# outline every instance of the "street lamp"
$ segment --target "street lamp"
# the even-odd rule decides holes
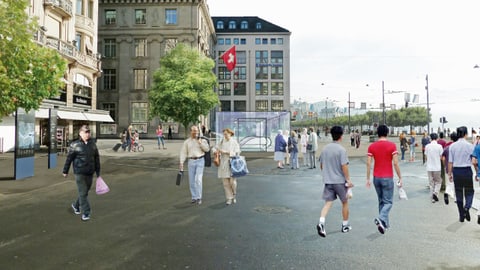
[[[386,125],[386,119],[385,102],[385,94],[384,85],[384,81],[382,81],[382,112],[383,124]]]
[[[431,133],[430,132],[430,120],[429,118],[430,114],[429,99],[429,95],[428,78],[428,73],[426,76],[426,83],[425,90],[426,88],[427,105],[427,134]]]

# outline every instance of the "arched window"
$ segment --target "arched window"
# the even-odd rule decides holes
[[[224,29],[224,22],[222,21],[217,21],[217,29]]]
[[[241,29],[248,29],[248,22],[246,21],[242,21],[241,24]]]
[[[256,25],[256,29],[261,29],[262,28],[262,24],[259,22],[257,22]]]
[[[236,22],[234,21],[230,21],[229,24],[229,29],[236,29]]]

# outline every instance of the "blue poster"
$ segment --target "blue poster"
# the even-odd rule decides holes
[[[34,175],[34,146],[35,124],[35,110],[31,110],[28,112],[21,108],[18,108],[16,112],[15,125],[15,134],[16,132],[15,141],[15,172],[14,176],[15,180],[26,178]]]

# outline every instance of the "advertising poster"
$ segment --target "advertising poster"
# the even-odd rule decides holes
[[[35,110],[31,110],[28,112],[21,108],[16,110],[15,131],[16,135],[15,146],[15,174],[14,176],[15,180],[21,179],[33,176],[34,172],[34,146],[35,124]]]
[[[49,148],[48,154],[49,152],[48,167],[49,169],[54,168],[57,166],[57,151],[58,153],[57,144],[57,140],[56,136],[57,130],[57,111],[54,109],[49,109],[49,132],[50,142],[48,150]]]

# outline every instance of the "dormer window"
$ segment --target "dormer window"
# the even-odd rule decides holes
[[[224,29],[224,22],[222,21],[217,21],[217,29]]]
[[[241,24],[241,29],[248,29],[248,22],[246,21],[242,21]]]
[[[229,24],[229,29],[236,29],[236,22],[234,21],[230,21]]]
[[[256,25],[256,29],[261,29],[262,28],[262,24],[259,22],[257,22]]]

